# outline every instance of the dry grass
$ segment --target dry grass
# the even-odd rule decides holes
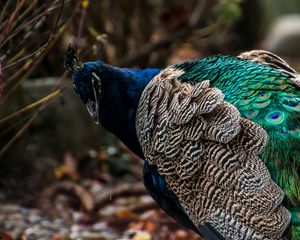
[[[20,0],[16,1],[10,0],[0,2],[0,30],[0,91],[0,106],[5,108],[6,104],[18,90],[22,83],[26,81],[47,55],[61,35],[66,29],[79,7],[80,1],[74,4],[75,1],[67,0],[59,0],[47,1],[35,0],[31,1],[25,0]],[[0,125],[7,121],[13,121],[13,118],[17,117],[25,112],[30,111],[32,115],[26,123],[18,128],[15,135],[7,141],[5,145],[1,147],[0,159],[6,151],[24,132],[33,122],[38,116],[42,110],[44,110],[53,99],[58,96],[61,90],[58,90],[61,82],[66,75],[65,73],[58,81],[54,88],[50,91],[48,96],[24,107],[20,105],[18,110],[5,116],[1,116]],[[71,4],[76,5],[72,12],[65,15],[64,12],[65,6]]]

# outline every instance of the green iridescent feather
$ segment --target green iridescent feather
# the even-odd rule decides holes
[[[293,239],[300,239],[300,128],[300,94],[299,79],[295,82],[295,78],[300,78],[300,76],[283,61],[276,56],[263,52],[238,57],[226,56],[222,55],[203,58],[192,62],[188,62],[175,66],[185,72],[180,78],[183,81],[197,81],[210,80],[215,88],[219,88],[225,95],[225,100],[236,106],[239,110],[242,116],[262,126],[267,132],[269,136],[269,143],[262,156],[269,170],[274,181],[284,190],[286,197],[284,204],[292,213],[292,223]],[[260,59],[260,55],[265,56]]]

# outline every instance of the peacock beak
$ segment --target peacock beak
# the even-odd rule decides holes
[[[86,105],[88,111],[94,121],[98,126],[99,123],[99,110],[98,103],[90,100],[89,99]]]
[[[98,124],[99,124],[99,102],[101,98],[101,80],[94,71],[93,73],[92,71],[92,84],[94,96],[95,101],[89,100],[88,101],[86,105],[87,107],[87,109],[95,123]]]

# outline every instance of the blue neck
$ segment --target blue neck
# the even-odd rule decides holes
[[[119,68],[104,64],[99,71],[102,81],[102,93],[103,97],[100,102],[99,106],[100,124],[114,134],[137,155],[143,159],[143,154],[137,138],[135,123],[136,112],[141,94],[144,89],[153,77],[161,71],[158,69],[147,69],[141,70],[135,69]]]

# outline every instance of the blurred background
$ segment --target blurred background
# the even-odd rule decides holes
[[[118,66],[143,68],[148,67],[162,68],[168,65],[219,53],[236,55],[240,52],[255,49],[265,49],[280,55],[299,71],[300,67],[300,0],[189,0],[93,0],[53,0],[49,1],[35,0],[1,0],[0,5],[0,233],[3,239],[56,239],[132,239],[139,240],[162,239],[202,239],[193,233],[177,225],[160,210],[147,194],[141,181],[143,163],[112,135],[94,124],[80,99],[74,94],[70,75],[63,67],[64,54],[69,44],[75,46],[82,61],[101,60]]]

